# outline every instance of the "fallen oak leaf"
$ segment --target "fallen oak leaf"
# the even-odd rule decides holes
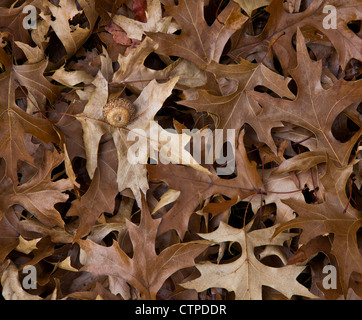
[[[217,20],[209,27],[204,18],[204,1],[180,0],[177,6],[173,5],[169,5],[165,6],[166,13],[174,18],[181,28],[181,35],[150,32],[145,33],[159,45],[155,52],[167,56],[177,56],[188,60],[194,63],[200,68],[205,70],[209,64],[213,61],[219,62],[221,55],[230,36],[243,25],[247,18],[241,14],[239,6],[235,2],[230,2],[217,18],[224,23],[222,24]]]
[[[156,299],[157,292],[161,287],[166,279],[178,270],[195,265],[193,260],[208,247],[210,243],[203,241],[195,241],[176,244],[171,246],[156,254],[155,247],[155,241],[160,219],[152,219],[150,212],[143,196],[142,197],[142,206],[141,221],[138,226],[127,220],[126,223],[133,246],[134,253],[132,259],[119,247],[118,243],[114,241],[111,247],[106,247],[96,244],[90,240],[78,240],[79,245],[86,255],[81,255],[81,263],[85,265],[81,270],[91,272],[94,276],[107,275],[113,278],[119,277],[137,289],[141,295],[141,299]]]
[[[21,220],[18,224],[18,230],[19,234],[29,237],[29,238],[34,237],[34,233],[36,236],[36,238],[43,238],[49,236],[50,240],[54,243],[72,243],[74,236],[75,231],[68,227],[66,231],[63,227],[56,226],[52,227],[46,226],[42,223],[34,219],[25,218],[25,220]]]
[[[181,192],[177,190],[170,189],[164,193],[161,197],[159,202],[157,204],[153,210],[151,214],[153,215],[154,214],[161,208],[177,200],[180,195]]]
[[[20,48],[23,52],[25,55],[27,60],[25,64],[32,64],[40,62],[45,59],[45,56],[43,51],[38,47],[32,47],[29,45],[25,43],[19,41],[15,41],[16,46]]]
[[[162,18],[162,11],[161,4],[159,0],[147,0],[147,5],[147,9],[145,13],[145,17],[147,17],[146,22],[140,21],[135,20],[122,15],[114,15],[112,18],[113,22],[124,30],[129,38],[139,40],[141,41],[143,36],[147,32],[153,32],[172,33],[177,30],[171,25],[171,21],[172,17],[168,16]],[[140,1],[145,3],[145,0]]]
[[[264,86],[276,93],[278,96],[292,99],[296,96],[289,90],[288,85],[291,79],[284,77],[273,72],[262,64],[256,65],[243,60],[239,65],[223,65],[212,62],[208,67],[208,71],[212,72],[218,81],[224,78],[236,80],[238,84],[236,92],[226,95],[215,95],[211,94],[206,90],[197,90],[197,99],[191,100],[182,100],[177,103],[193,108],[197,111],[204,111],[217,116],[215,123],[218,129],[239,129],[246,123],[253,127],[260,141],[265,143],[276,153],[276,147],[270,133],[271,128],[284,126],[279,119],[272,119],[271,117],[266,121],[259,121],[258,115],[264,112],[257,103],[248,97],[248,92],[258,86]]]
[[[66,86],[71,87],[75,86],[80,83],[89,84],[94,80],[93,76],[87,73],[86,71],[82,70],[66,71],[64,67],[65,66],[62,66],[55,71],[51,77],[54,80]]]
[[[191,138],[183,133],[182,135],[172,134],[176,139],[172,139],[172,144],[182,141],[182,146],[178,145],[172,147],[166,142],[161,142],[160,135],[166,136],[169,134],[152,120],[161,107],[164,101],[170,94],[178,80],[178,76],[163,84],[158,84],[154,79],[145,87],[139,96],[132,105],[136,112],[133,119],[121,127],[118,127],[106,122],[104,117],[103,108],[106,104],[108,97],[108,89],[107,82],[99,71],[94,83],[96,87],[84,109],[83,113],[77,115],[77,120],[81,123],[84,133],[83,137],[87,159],[87,171],[92,179],[97,166],[98,148],[101,137],[107,133],[111,134],[116,148],[118,161],[117,178],[118,190],[122,191],[128,188],[131,189],[139,205],[141,204],[141,193],[145,194],[148,189],[147,173],[145,165],[152,149],[154,154],[159,152],[162,157],[178,163],[183,159],[189,159],[189,165],[198,170],[208,173],[208,170],[198,164],[184,148]],[[130,154],[128,152],[129,148],[145,147],[145,143],[147,147],[147,152],[139,151],[140,155]],[[128,137],[129,132],[134,136],[138,136],[142,145],[133,147],[134,143]],[[151,134],[152,127],[158,131],[155,135]],[[169,149],[166,147],[171,147],[171,155],[167,156]]]
[[[20,235],[18,239],[19,239],[19,243],[15,249],[16,250],[22,253],[27,254],[28,254],[34,250],[37,249],[37,244],[40,240],[39,238],[37,239],[26,240]]]
[[[295,68],[297,61],[295,52],[292,42],[293,37],[298,30],[307,27],[312,27],[318,30],[319,38],[325,35],[329,40],[337,51],[340,65],[344,70],[351,59],[355,59],[361,61],[362,57],[359,49],[362,43],[362,39],[347,26],[352,21],[361,19],[362,6],[359,0],[350,0],[346,1],[332,0],[316,0],[311,2],[305,10],[298,13],[290,13],[284,10],[284,1],[272,1],[266,10],[270,15],[268,22],[260,35],[256,36],[244,35],[241,30],[234,35],[230,56],[238,56],[247,52],[248,54],[260,51],[260,45],[264,45],[266,41],[273,41],[273,51],[280,62],[285,75],[289,74],[290,69]],[[324,28],[325,19],[329,14],[323,11],[326,6],[333,6],[337,11],[336,19],[338,32],[333,28]],[[327,20],[327,24],[331,22]]]
[[[307,172],[297,174],[295,177],[287,174],[274,175],[272,169],[263,169],[263,177],[264,189],[266,194],[262,196],[262,203],[261,199],[256,197],[250,198],[250,202],[254,211],[261,210],[259,214],[263,214],[263,206],[274,203],[276,207],[276,212],[275,223],[279,224],[295,218],[294,211],[281,200],[286,199],[298,199],[296,200],[304,199],[302,187],[308,186],[312,189],[311,175]]]
[[[70,0],[60,0],[58,6],[55,5],[48,1],[42,0],[35,3],[40,10],[40,16],[43,20],[43,28],[47,28],[56,34],[63,45],[65,50],[65,56],[60,58],[58,61],[54,61],[53,67],[59,66],[67,59],[74,55],[76,52],[88,38],[90,36],[98,17],[98,13],[95,9],[95,0],[79,0],[77,4],[81,6],[82,11],[78,10],[76,3]],[[77,14],[84,14],[88,22],[88,27],[82,28],[79,24],[75,25],[69,24]]]
[[[40,239],[36,245],[36,249],[33,251],[32,255],[32,259],[23,264],[18,270],[22,270],[28,266],[34,266],[44,259],[49,257],[54,254],[55,248],[55,244],[51,241],[50,237],[44,237]]]
[[[148,55],[153,52],[156,47],[156,43],[147,37],[141,43],[137,48],[133,50],[126,56],[119,55],[117,61],[119,65],[119,69],[114,73],[112,79],[112,83],[127,83],[130,89],[138,93],[145,87],[147,83],[142,82],[137,82],[137,80],[149,79],[150,80],[155,79],[156,71],[145,67],[144,63]]]
[[[319,164],[327,161],[327,157],[325,153],[318,151],[309,151],[295,156],[290,159],[284,160],[272,173],[273,175],[282,174],[293,171],[303,172]]]
[[[18,86],[26,88],[31,95],[40,101],[46,98],[51,102],[54,102],[60,89],[56,86],[52,84],[43,76],[47,63],[45,60],[38,63],[29,65],[13,65],[11,59],[1,47],[0,49],[0,62],[5,68],[5,72],[0,74],[0,133],[2,138],[0,142],[0,157],[4,158],[6,163],[6,174],[16,185],[18,181],[17,174],[17,167],[19,159],[33,165],[33,159],[29,154],[25,146],[24,137],[24,133],[29,133],[46,143],[52,142],[56,143],[60,142],[58,136],[51,122],[47,120],[28,114],[15,104],[15,92]]]
[[[295,69],[291,70],[291,74],[296,82],[298,87],[298,94],[295,100],[291,101],[278,98],[273,98],[270,94],[251,91],[248,92],[249,97],[258,102],[262,107],[263,112],[258,115],[258,119],[263,123],[274,121],[284,121],[305,128],[314,134],[317,140],[316,150],[310,150],[325,152],[331,159],[339,162],[342,166],[348,163],[350,154],[353,147],[360,136],[361,129],[357,132],[346,142],[342,143],[335,138],[332,133],[332,125],[337,116],[346,109],[349,105],[362,99],[362,81],[348,82],[342,79],[336,82],[333,86],[326,90],[322,87],[320,78],[322,70],[322,61],[315,62],[310,59],[305,43],[304,38],[300,30],[298,28],[297,37],[297,53],[298,65]]]
[[[117,183],[117,174],[116,151],[112,141],[109,141],[99,146],[99,154],[98,165],[90,185],[86,192],[79,198],[72,202],[72,204],[67,214],[68,217],[77,216],[79,217],[79,224],[73,239],[72,242],[75,242],[82,237],[89,233],[99,217],[104,212],[114,212],[115,198],[118,192]]]
[[[300,237],[300,244],[307,245],[310,241],[319,236],[330,234],[334,234],[332,246],[330,253],[335,257],[338,263],[339,276],[345,296],[348,290],[348,285],[352,272],[356,272],[362,275],[362,257],[359,250],[357,240],[357,232],[362,225],[362,212],[356,209],[351,206],[345,192],[345,187],[353,169],[353,163],[343,168],[339,168],[330,160],[328,160],[326,173],[321,179],[321,183],[325,189],[325,198],[323,202],[319,204],[306,204],[304,201],[292,199],[281,200],[281,201],[298,213],[298,217],[279,226],[276,230],[275,235],[285,230],[292,228],[298,228],[303,230]]]
[[[74,272],[78,272],[78,269],[74,268],[71,264],[71,260],[70,256],[67,256],[65,259],[59,262],[54,262],[50,263],[52,264],[57,268],[59,268],[65,270]]]
[[[288,260],[288,264],[291,264],[302,263],[316,256],[319,252],[323,252],[328,258],[329,260],[333,260],[330,254],[331,244],[331,240],[329,236],[320,236],[313,239],[306,244],[308,245],[303,245],[300,247],[298,249]]]
[[[269,246],[282,246],[284,242],[296,235],[289,233],[281,233],[276,237],[272,237],[275,230],[276,226],[264,229],[260,229],[248,232],[243,229],[238,229],[221,222],[217,230],[211,233],[199,235],[206,240],[218,243],[229,242],[236,242],[240,244],[241,248],[241,257],[232,262],[223,264],[216,264],[209,262],[195,265],[202,275],[199,278],[179,285],[187,289],[194,289],[199,292],[213,287],[224,288],[235,293],[235,300],[262,300],[262,286],[267,286],[277,290],[289,299],[294,295],[299,295],[311,298],[315,298],[315,296],[309,292],[307,288],[300,284],[296,279],[301,272],[306,268],[302,266],[289,265],[278,268],[268,266],[259,261],[254,252],[255,247],[266,246],[266,251]],[[277,255],[282,260],[284,259],[281,251],[274,250],[264,253],[264,257],[271,254]],[[249,229],[250,225],[245,227]]]
[[[13,206],[17,204],[21,206],[36,217],[41,222],[48,227],[58,226],[62,227],[64,222],[59,212],[53,206],[59,202],[64,202],[68,199],[68,195],[62,193],[73,188],[71,181],[68,179],[64,179],[54,182],[51,181],[51,176],[52,170],[60,164],[63,160],[63,156],[56,151],[45,150],[44,156],[42,164],[39,168],[37,174],[29,181],[19,185],[14,185],[10,179],[2,177],[0,187],[1,191],[0,198],[0,219]]]
[[[18,246],[19,242],[19,231],[18,227],[19,223],[19,215],[15,212],[14,208],[10,208],[3,216],[0,221],[0,263],[4,261],[10,252]]]
[[[242,200],[256,193],[264,187],[256,168],[256,163],[248,160],[243,141],[245,131],[241,131],[238,141],[238,148],[235,152],[236,171],[237,177],[230,179],[223,179],[214,174],[210,175],[187,167],[168,164],[149,165],[147,167],[149,175],[149,180],[163,181],[172,189],[181,191],[180,195],[173,206],[162,218],[159,230],[159,236],[174,228],[182,240],[188,228],[189,219],[192,214],[199,205],[201,201],[205,200],[215,194],[221,194],[233,200],[229,204]]]
[[[117,61],[119,65],[119,69],[114,74],[112,78],[112,85],[122,84],[126,84],[129,89],[136,93],[139,93],[147,86],[148,82],[154,79],[171,79],[175,77],[179,77],[179,80],[176,85],[176,89],[184,89],[180,86],[197,87],[206,83],[206,75],[204,71],[200,69],[193,63],[185,59],[179,59],[172,63],[162,70],[154,70],[145,66],[145,60],[158,46],[155,42],[148,37],[146,37],[137,48],[133,50],[126,56],[119,55]]]

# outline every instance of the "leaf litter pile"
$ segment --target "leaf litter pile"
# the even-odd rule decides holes
[[[360,0],[234,0],[101,0],[37,0],[15,1],[1,0],[0,5],[0,270],[2,296],[6,299],[124,299],[235,300],[253,299],[362,299],[362,198],[361,185],[362,79],[362,4]],[[235,148],[230,159],[224,163],[196,161],[187,149],[200,133],[216,134],[216,128],[235,132]],[[148,146],[139,163],[129,162],[128,153],[139,137],[128,139],[129,132],[148,132],[155,127],[159,136],[145,136]],[[24,30],[23,23],[27,16],[26,4],[36,9],[36,28]],[[327,4],[336,8],[336,29],[324,27]],[[174,148],[158,137],[166,134],[166,129],[175,129],[170,135],[183,142]],[[36,283],[30,287],[24,286],[27,266],[35,266]],[[236,169],[223,176],[216,170],[228,167],[231,161]],[[155,156],[168,157],[169,163],[155,160]],[[179,154],[192,160],[183,165]],[[187,134],[183,129],[195,129],[196,135]],[[326,265],[331,265],[336,272],[327,273]],[[117,116],[121,109],[128,117]]]

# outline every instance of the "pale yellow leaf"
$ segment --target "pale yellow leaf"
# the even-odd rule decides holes
[[[178,190],[169,189],[169,190],[164,193],[161,197],[160,200],[154,209],[151,214],[153,214],[161,208],[177,200],[181,192]]]
[[[25,253],[23,254],[28,254],[34,250],[37,249],[37,246],[36,246],[40,239],[27,240],[25,239],[20,235],[19,238],[19,243],[15,249],[20,252]]]

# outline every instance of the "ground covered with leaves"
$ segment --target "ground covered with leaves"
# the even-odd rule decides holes
[[[360,0],[223,0],[76,0],[36,0],[16,1],[0,0],[0,244],[1,295],[6,299],[159,299],[227,300],[282,299],[362,299],[362,196],[361,187],[362,79],[362,4]],[[235,134],[235,149],[222,164],[214,154],[211,162],[195,160],[195,150],[186,148],[203,134],[216,135],[216,129],[223,129],[224,154],[228,149],[227,130]],[[110,101],[125,101],[128,119],[118,126],[120,109],[106,109]],[[36,9],[36,28],[24,29],[27,4]],[[147,151],[136,154],[140,162],[130,162],[129,151],[144,137]],[[336,29],[324,27],[328,4],[336,9]],[[23,285],[29,265],[36,268],[36,284],[30,288]],[[180,138],[180,145],[160,138],[167,136]],[[137,132],[132,142],[129,138],[129,132]],[[224,173],[231,163],[236,169]],[[179,160],[186,158],[191,159],[187,164]],[[183,129],[195,129],[192,135]]]

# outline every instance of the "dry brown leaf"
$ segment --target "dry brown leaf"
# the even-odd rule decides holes
[[[161,4],[159,0],[147,0],[146,20],[148,21],[144,22],[139,21],[120,15],[114,15],[112,19],[116,25],[120,26],[126,33],[128,37],[133,39],[142,40],[142,36],[147,32],[153,32],[172,33],[176,31],[175,27],[171,25],[171,16],[162,17],[162,11]]]
[[[134,254],[132,259],[120,248],[117,242],[113,242],[112,247],[106,247],[96,244],[89,240],[78,240],[79,244],[86,254],[81,260],[85,266],[80,270],[92,272],[95,275],[105,275],[122,278],[137,289],[141,295],[141,299],[155,299],[158,291],[166,279],[179,269],[192,266],[194,265],[194,259],[203,251],[207,248],[208,244],[204,242],[200,241],[182,243],[171,246],[164,250],[158,255],[155,251],[155,240],[160,220],[156,220],[152,218],[144,198],[142,199],[142,211],[141,222],[139,226],[134,224],[129,221],[126,222],[133,245]]]
[[[311,2],[303,12],[295,13],[290,13],[284,9],[283,1],[273,1],[266,10],[270,13],[270,18],[266,26],[258,36],[253,37],[237,34],[234,38],[233,50],[229,53],[235,56],[243,52],[249,55],[253,52],[261,49],[264,54],[261,57],[265,56],[265,50],[268,50],[268,45],[262,49],[260,47],[265,39],[278,41],[273,42],[273,50],[281,64],[285,75],[289,74],[290,69],[295,68],[297,61],[296,55],[293,46],[292,39],[299,28],[312,27],[316,29],[319,39],[327,37],[338,53],[338,58],[342,69],[345,69],[348,63],[352,59],[361,60],[361,53],[358,49],[362,43],[362,39],[347,26],[351,21],[360,19],[361,5],[360,0],[350,0],[346,1],[334,0],[316,0]],[[327,29],[323,27],[323,23],[328,14],[322,11],[328,5],[335,7],[337,11],[337,28],[338,32],[332,28]]]
[[[6,175],[16,184],[18,180],[17,175],[17,166],[19,160],[33,164],[33,159],[29,154],[25,147],[24,138],[25,133],[30,133],[46,143],[52,142],[57,143],[59,139],[51,123],[45,119],[33,116],[27,113],[17,106],[15,102],[16,97],[15,90],[20,86],[27,89],[29,93],[40,102],[46,98],[53,102],[56,99],[59,88],[47,81],[43,74],[47,64],[45,61],[34,64],[17,66],[12,64],[11,57],[5,53],[4,49],[0,48],[0,62],[5,68],[5,72],[0,74],[0,133],[2,138],[0,142],[0,157],[4,158],[6,163]]]
[[[236,91],[231,94],[219,96],[211,94],[205,90],[199,90],[197,99],[191,100],[181,101],[180,104],[194,108],[198,111],[206,111],[216,115],[218,119],[216,122],[218,128],[225,129],[231,129],[240,128],[246,123],[252,126],[258,136],[259,140],[267,144],[276,153],[276,149],[273,140],[270,136],[270,132],[273,127],[284,126],[279,120],[269,117],[268,121],[261,122],[257,116],[264,112],[257,103],[248,97],[247,92],[258,86],[264,86],[276,93],[278,96],[292,99],[295,97],[288,88],[288,84],[291,78],[285,78],[274,73],[263,65],[255,65],[244,61],[240,64],[236,65],[221,65],[214,63],[211,64],[209,70],[214,73],[217,79],[228,78],[235,78],[238,82],[238,87]]]
[[[48,227],[58,226],[62,227],[64,222],[59,212],[54,207],[55,203],[63,202],[68,199],[68,195],[64,194],[64,191],[69,190],[73,187],[71,181],[67,179],[62,179],[53,183],[51,180],[51,174],[53,169],[63,161],[63,157],[56,152],[46,151],[44,157],[42,164],[38,170],[37,174],[29,181],[17,186],[13,184],[10,180],[2,177],[2,183],[0,187],[2,191],[0,197],[0,215],[1,217],[13,206],[17,204],[21,206],[36,217],[41,222]]]
[[[171,189],[182,191],[180,196],[172,207],[162,218],[159,230],[160,235],[170,230],[175,229],[180,237],[183,238],[187,230],[190,217],[200,203],[200,199],[205,200],[215,194],[222,194],[233,200],[231,203],[242,200],[255,193],[257,190],[262,189],[262,183],[259,175],[256,169],[255,163],[250,163],[247,157],[243,142],[244,132],[241,132],[238,140],[238,146],[235,157],[237,173],[237,177],[232,179],[222,179],[215,174],[209,175],[202,172],[197,172],[190,168],[173,165],[162,165],[160,164],[156,166],[148,165],[149,180],[160,180],[166,182]]]
[[[339,275],[344,294],[347,294],[348,289],[348,285],[352,272],[362,273],[362,257],[358,249],[357,236],[357,232],[362,225],[362,213],[348,204],[348,199],[345,192],[345,188],[348,179],[352,171],[353,163],[346,167],[342,168],[338,168],[332,161],[327,162],[327,171],[320,181],[325,189],[325,198],[323,203],[317,204],[307,204],[303,201],[291,199],[281,200],[299,214],[298,217],[278,227],[276,231],[276,234],[284,230],[292,228],[299,228],[303,230],[300,239],[300,243],[304,245],[316,237],[330,234],[334,235],[331,252],[338,262]]]
[[[240,13],[240,8],[234,2],[230,2],[224,10],[219,14],[218,19],[224,23],[216,21],[209,27],[204,19],[204,5],[203,1],[186,0],[180,0],[178,6],[165,6],[166,13],[174,18],[182,30],[181,35],[149,32],[145,33],[152,39],[157,42],[158,46],[156,52],[165,55],[182,57],[194,63],[202,69],[206,69],[209,64],[213,61],[218,62],[228,38],[248,19]]]
[[[263,107],[263,112],[258,116],[259,121],[263,121],[271,122],[275,120],[288,122],[306,129],[315,135],[317,141],[316,150],[311,151],[325,152],[331,159],[337,161],[342,165],[346,165],[349,160],[349,156],[353,147],[360,135],[360,131],[353,135],[349,141],[342,143],[335,138],[332,133],[332,125],[337,116],[353,103],[361,100],[362,96],[361,86],[362,82],[358,81],[351,83],[342,79],[337,82],[330,88],[326,90],[322,87],[320,78],[322,67],[321,61],[315,62],[310,59],[307,49],[305,45],[304,38],[298,28],[297,41],[297,46],[298,66],[290,72],[298,86],[298,95],[294,101],[287,100],[273,97],[266,93],[261,93],[253,91],[249,91],[249,96],[259,103]]]

